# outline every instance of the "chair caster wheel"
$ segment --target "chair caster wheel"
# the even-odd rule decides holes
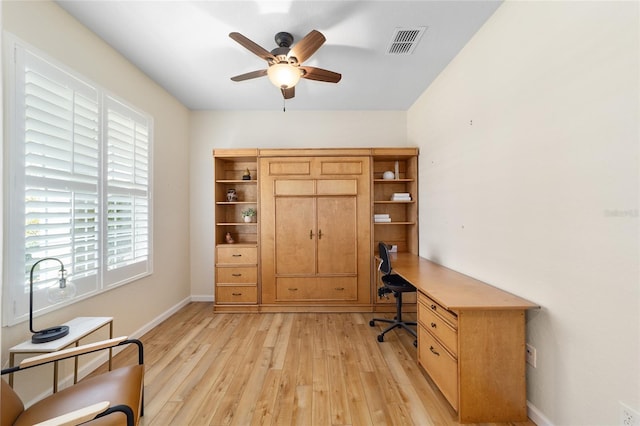
[[[377,338],[378,342],[383,342],[384,340],[384,335],[380,334],[382,335],[378,335]]]
[[[373,327],[375,326],[375,322],[372,320],[370,320],[369,324],[372,328]]]

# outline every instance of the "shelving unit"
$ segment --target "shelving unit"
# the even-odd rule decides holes
[[[418,148],[373,148],[372,153],[372,220],[372,252],[377,254],[378,244],[381,240],[389,245],[395,245],[399,253],[405,252],[418,254]],[[394,297],[380,299],[377,295],[377,288],[382,286],[379,275],[377,260],[372,264],[374,281],[373,289],[374,311],[392,311],[395,303]],[[416,308],[416,300],[414,292],[404,296],[405,310],[415,312]],[[391,200],[394,193],[410,193],[411,200]],[[391,222],[376,222],[375,215],[389,215]],[[382,179],[386,170],[394,173],[394,179]]]
[[[373,221],[373,250],[377,252],[377,245],[380,240],[390,245],[396,245],[398,252],[418,253],[418,203],[417,148],[399,148],[397,149],[373,149],[373,186],[372,208],[373,214],[388,214],[392,222],[379,222]],[[412,196],[410,201],[391,201],[393,193],[408,193]],[[397,163],[398,175],[393,179],[383,179],[382,177],[385,171],[391,171],[395,173]]]
[[[257,149],[228,150],[214,150],[215,184],[215,234],[216,256],[215,299],[215,310],[245,311],[258,308],[258,262],[259,234],[259,204]],[[242,211],[251,208],[258,210],[258,214],[251,223],[243,220]],[[230,201],[227,197],[228,190],[235,190],[238,199]],[[251,179],[246,180],[242,177],[248,169]],[[227,235],[231,236],[233,243],[228,242]]]

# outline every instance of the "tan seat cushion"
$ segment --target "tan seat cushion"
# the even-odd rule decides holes
[[[83,380],[75,385],[64,389],[36,403],[27,409],[16,419],[15,426],[29,426],[47,419],[103,401],[110,401],[111,406],[122,404],[127,405],[133,409],[135,421],[137,425],[140,415],[144,374],[144,365],[134,365],[124,367]],[[126,417],[122,414],[116,413],[88,423],[104,425],[111,424],[126,424]]]

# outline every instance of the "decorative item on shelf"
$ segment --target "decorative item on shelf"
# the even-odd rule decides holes
[[[385,171],[383,174],[383,179],[386,180],[391,180],[395,179],[395,175],[393,171]]]
[[[241,212],[243,218],[245,222],[249,223],[253,221],[255,216],[257,215],[257,213],[256,209],[252,208],[247,208]]]
[[[228,203],[229,202],[234,202],[238,200],[238,198],[237,193],[235,189],[228,189],[226,195]]]
[[[235,241],[231,235],[230,231],[229,233],[228,231],[225,236],[225,240],[227,244],[231,244],[235,243]]]
[[[49,302],[55,304],[74,297],[76,293],[76,287],[69,280],[63,263],[58,258],[48,257],[35,262],[32,267],[30,273],[30,288],[29,311],[29,325],[31,333],[33,333],[32,339],[32,343],[43,343],[59,339],[69,334],[69,327],[64,325],[52,327],[37,331],[33,327],[33,291],[34,273],[36,266],[45,261],[55,261],[60,264],[60,268],[56,285],[52,286],[47,289],[47,298]]]
[[[395,179],[400,179],[399,166],[399,162],[397,161],[395,161]]]
[[[251,180],[251,175],[249,169],[247,168],[243,174],[242,179],[243,180]]]

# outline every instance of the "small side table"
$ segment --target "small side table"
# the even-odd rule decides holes
[[[109,339],[113,338],[113,317],[78,317],[62,325],[69,325],[69,334],[60,339],[49,342],[38,344],[34,344],[30,340],[19,344],[9,349],[9,366],[13,368],[16,354],[38,354],[55,352],[73,345],[78,346],[81,339],[93,333],[103,327],[109,324]],[[58,361],[54,361],[54,373],[53,392],[56,393],[58,386]],[[78,369],[78,358],[76,357],[74,361],[74,384],[77,383]],[[112,350],[109,348],[109,371],[112,367]],[[13,374],[9,374],[9,385],[13,387]]]

